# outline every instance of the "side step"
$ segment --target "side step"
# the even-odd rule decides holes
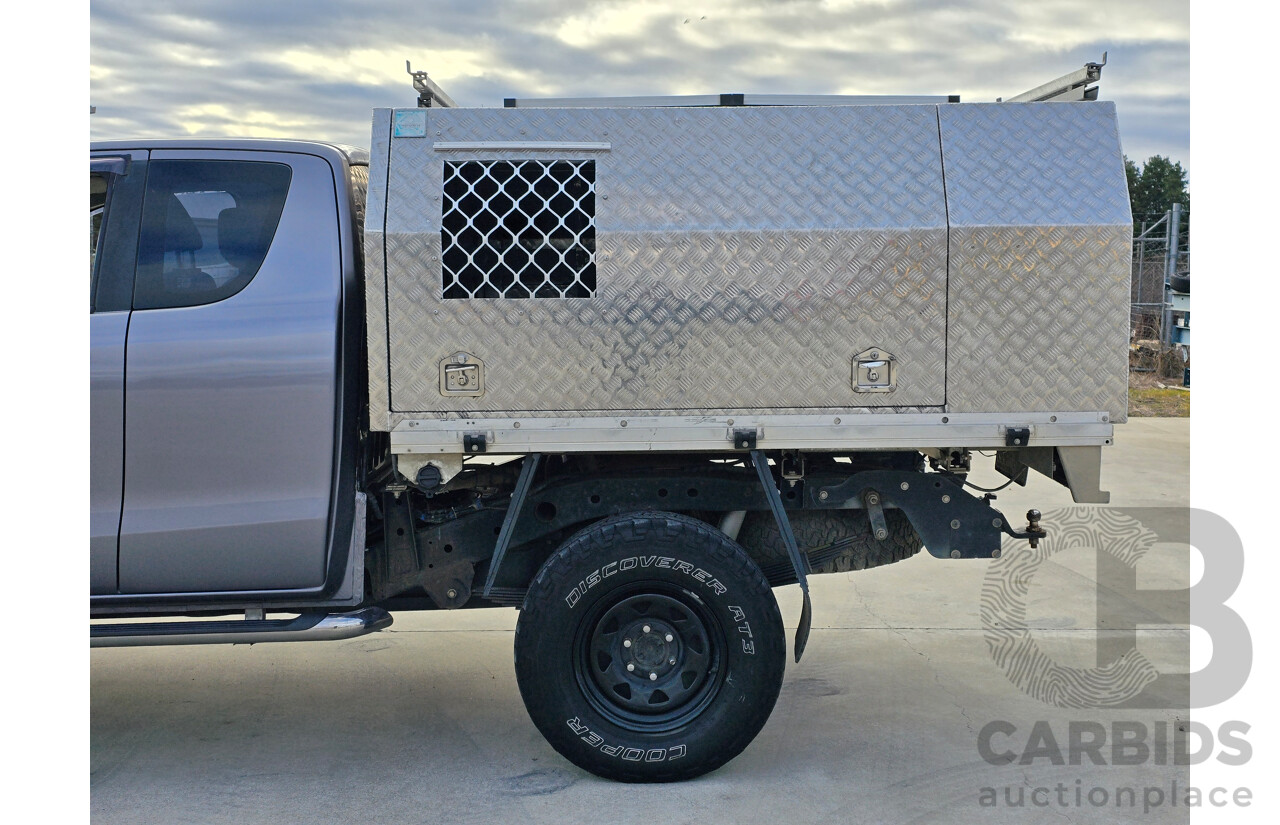
[[[339,640],[356,637],[387,628],[393,621],[392,615],[382,608],[370,607],[348,613],[338,614],[309,613],[290,619],[267,619],[105,624],[90,624],[90,647],[112,647],[226,643],[237,644],[296,641]]]

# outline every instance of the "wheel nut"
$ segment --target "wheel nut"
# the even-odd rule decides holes
[[[673,635],[671,634],[666,634],[665,637],[665,641],[669,643],[673,641],[674,639]]]
[[[651,628],[649,625],[645,625],[642,629],[643,633],[647,633],[646,634],[651,632]]]
[[[632,645],[632,641],[629,639],[624,639],[623,644],[624,648],[630,648]]]
[[[669,659],[669,664],[673,666],[676,664],[676,660],[673,656],[673,658]]]
[[[629,672],[635,671],[635,667],[634,663],[627,663],[626,668]]]
[[[656,681],[658,677],[656,673],[652,671],[649,675],[650,680],[652,681]]]

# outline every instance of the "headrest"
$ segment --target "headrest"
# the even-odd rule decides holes
[[[175,194],[169,194],[167,201],[167,210],[165,222],[165,238],[163,248],[165,252],[189,252],[203,248],[203,241],[194,222],[185,208]]]

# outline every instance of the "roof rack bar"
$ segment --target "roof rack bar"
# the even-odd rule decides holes
[[[683,96],[588,97],[574,98],[504,98],[504,108],[612,108],[720,106],[720,95],[689,95]]]
[[[551,98],[505,98],[504,108],[627,108],[672,107],[752,106],[809,106],[931,104],[959,102],[959,95],[814,95],[792,94],[748,94],[735,93],[714,95]]]
[[[419,108],[441,107],[446,108],[457,108],[456,102],[450,97],[433,81],[428,77],[428,73],[424,71],[412,71],[409,59],[406,61],[406,71],[411,76],[413,85],[419,96],[417,103]]]
[[[746,94],[745,105],[821,106],[842,105],[885,105],[959,103],[960,95],[813,95],[791,94]]]

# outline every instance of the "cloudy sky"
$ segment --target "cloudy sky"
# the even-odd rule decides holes
[[[425,70],[462,106],[501,106],[504,97],[721,93],[960,94],[966,102],[1011,96],[1110,53],[1101,96],[1117,103],[1125,153],[1138,161],[1160,153],[1189,167],[1189,0],[1114,0],[1093,4],[1061,0],[657,0],[642,3],[601,0],[384,0],[364,3],[339,0],[93,0],[90,7],[91,135],[96,139],[157,135],[310,137],[368,146],[370,111],[375,107],[414,105],[415,97],[403,63]]]

